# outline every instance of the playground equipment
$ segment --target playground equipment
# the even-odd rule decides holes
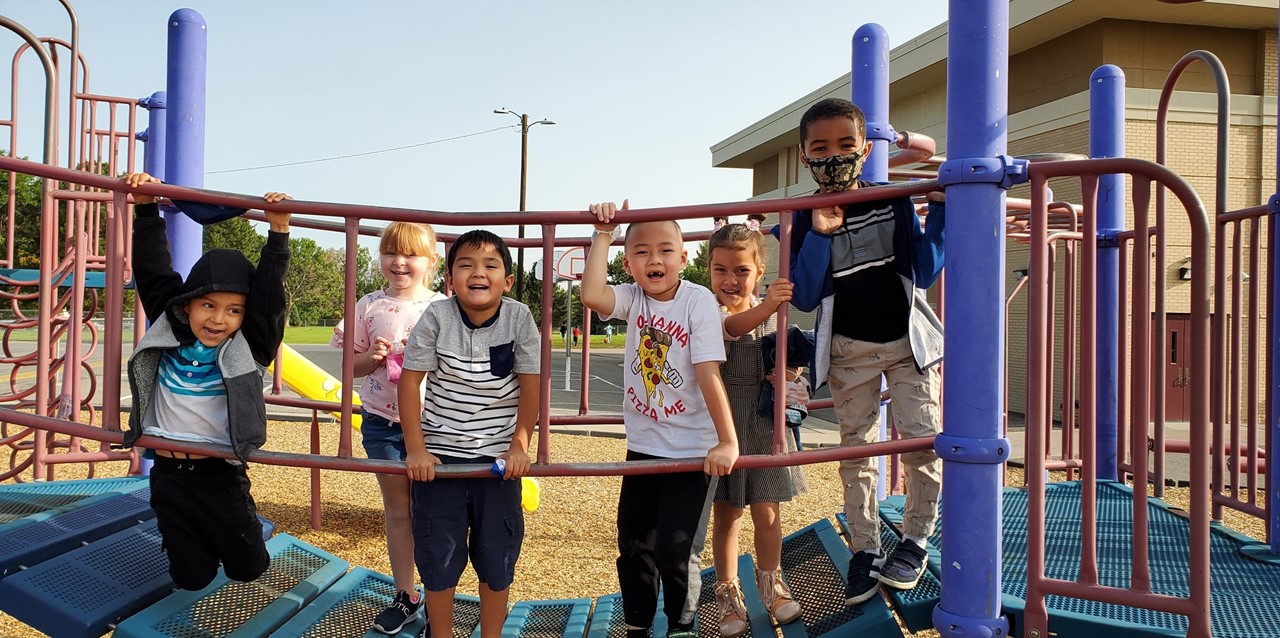
[[[1175,195],[1191,227],[1191,262],[1208,265],[1211,248],[1206,210],[1184,180],[1159,164],[1130,159],[1028,162],[1007,157],[1003,125],[1006,107],[1008,2],[953,2],[948,65],[948,157],[933,180],[860,192],[792,199],[784,207],[822,206],[921,193],[946,185],[949,205],[967,216],[950,234],[945,296],[965,301],[948,308],[946,392],[945,432],[934,441],[893,441],[855,450],[838,449],[742,459],[741,467],[827,461],[934,447],[946,462],[945,529],[935,540],[930,587],[895,601],[916,626],[934,625],[944,636],[1043,636],[1064,630],[1132,635],[1268,635],[1280,613],[1272,607],[1280,529],[1275,506],[1258,500],[1262,452],[1275,438],[1241,440],[1241,424],[1258,422],[1258,414],[1241,414],[1241,403],[1257,404],[1257,347],[1239,348],[1245,331],[1258,343],[1257,315],[1263,301],[1254,285],[1246,313],[1240,266],[1261,273],[1261,219],[1268,215],[1272,238],[1280,203],[1227,213],[1223,197],[1215,201],[1217,310],[1210,317],[1208,268],[1190,269],[1189,336],[1190,438],[1186,442],[1165,441],[1158,387],[1137,362],[1157,360],[1162,351],[1147,316],[1161,313],[1165,272],[1149,262],[1169,229],[1161,188]],[[57,464],[133,460],[110,445],[119,441],[120,380],[105,373],[100,394],[60,371],[82,369],[81,348],[56,348],[61,341],[78,344],[87,311],[98,307],[86,274],[102,269],[105,316],[104,370],[119,370],[127,251],[127,196],[116,179],[55,167],[53,137],[45,136],[45,166],[0,157],[0,169],[46,178],[46,223],[41,236],[37,319],[21,324],[39,330],[34,352],[4,362],[35,368],[35,385],[15,393],[1,413],[14,460],[5,477],[50,479]],[[246,610],[241,627],[290,636],[359,616],[351,601],[389,598],[386,580],[356,569],[337,579],[309,580],[330,561],[286,538],[272,548],[281,565],[322,562],[268,593],[221,588],[181,601],[168,597],[151,617],[161,624],[179,616],[189,624],[199,606]],[[1003,429],[1004,237],[1002,230],[1029,242],[1034,259],[1026,280],[1033,312],[1027,437],[1028,489],[1001,491],[1001,468],[1011,449]],[[834,528],[824,520],[786,540],[783,568],[806,609],[805,633],[829,635],[894,625],[886,608],[832,606],[830,599],[848,555]],[[1050,459],[1045,442],[1053,430],[1054,288],[1059,264],[1073,269],[1079,260],[1082,273],[1066,298],[1079,297],[1081,322],[1061,332],[1064,348],[1079,364],[1063,362],[1065,388],[1079,369],[1079,451],[1073,427],[1063,427],[1063,457]],[[327,401],[271,397],[271,402],[338,413],[344,437],[334,455],[261,453],[253,461],[345,470],[396,472],[392,464],[351,459],[351,366],[347,363],[343,388]],[[551,415],[549,375],[543,375],[538,475],[619,474],[693,468],[694,462],[618,464],[551,463],[549,425],[611,421],[591,414]],[[528,214],[503,213],[474,216],[295,201],[282,210],[345,219],[428,221],[441,227],[463,225],[506,226],[529,222]],[[1191,452],[1192,502],[1187,520],[1171,515],[1148,497],[1148,427],[1154,423],[1154,492],[1159,494],[1164,451],[1183,447]],[[616,597],[594,601],[539,601],[511,614],[520,624],[554,608],[559,631],[605,635],[616,626]],[[904,139],[889,127],[886,78],[855,81],[875,145],[867,176],[886,177],[886,144]],[[122,165],[134,166],[131,135],[93,125],[69,155],[69,165],[122,171],[112,150],[127,149]],[[56,585],[55,567],[92,560],[91,544],[44,568],[0,581],[2,601],[60,599],[25,593]],[[779,202],[758,201],[631,212],[631,221],[776,211]],[[512,246],[544,249],[543,281],[551,281],[552,250],[581,241],[556,238],[556,225],[583,222],[579,212],[537,213],[545,236]],[[1236,537],[1211,523],[1214,511],[1228,507],[1270,521],[1269,545]],[[884,30],[868,24],[855,37],[855,73],[885,72],[888,48]],[[91,95],[82,84],[71,96],[72,123],[81,109],[107,109],[132,131],[138,101]],[[71,49],[73,86],[82,63],[76,45],[38,39],[1,15],[0,24],[20,34],[53,78],[56,64],[41,45]],[[163,186],[143,187],[146,193],[244,206],[250,199]],[[1136,219],[1131,230],[1097,199],[1106,190],[1131,195]],[[1084,196],[1079,207],[1051,203],[1049,179],[1076,179]],[[205,37],[200,16],[186,9],[173,15],[174,37]],[[78,513],[64,503],[21,525],[45,530]],[[146,161],[153,162],[159,147],[162,101],[153,99]],[[1033,186],[1025,211],[1011,212],[1004,190],[1023,181]],[[126,528],[112,542],[133,546],[156,542],[144,525]],[[1252,556],[1243,575],[1221,573],[1223,551]],[[1050,468],[1079,474],[1074,490],[1044,484]],[[188,69],[204,48],[175,45],[174,68]],[[30,618],[52,618],[60,629],[74,625],[65,603]],[[1107,613],[1151,612],[1154,626],[1105,618]],[[166,181],[197,187],[200,171],[181,166]],[[168,103],[191,105],[190,85],[170,84]],[[1112,156],[1123,141],[1100,134],[1094,154]],[[1093,80],[1114,92],[1122,78],[1104,67]],[[35,496],[4,493],[0,503],[30,509]],[[103,611],[77,632],[99,631],[118,611]],[[551,335],[550,290],[543,289],[543,335]],[[217,454],[207,447],[151,441],[154,445]],[[75,422],[88,405],[101,421],[87,426]],[[1008,569],[1024,556],[1025,586]],[[359,225],[342,225],[353,253]],[[1106,481],[1133,475],[1137,490]],[[1071,423],[1078,414],[1064,401],[1063,422]],[[1158,537],[1162,533],[1178,539],[1172,552]],[[487,468],[461,468],[455,475],[483,474]],[[884,520],[893,520],[893,499],[881,510]],[[544,342],[542,368],[550,371],[550,350]],[[352,321],[353,295],[346,295],[346,320]],[[1129,192],[1115,178],[1127,174],[1133,182]],[[178,237],[174,245],[190,252],[194,245]],[[121,600],[150,600],[127,590]],[[1273,463],[1265,484],[1280,480]],[[165,587],[139,577],[153,593]],[[297,361],[281,359],[282,376]]]
[[[283,381],[287,387],[305,398],[337,404],[341,402],[342,383],[287,344],[282,344],[278,361]],[[361,415],[352,413],[351,417],[352,429],[360,430]],[[352,392],[352,406],[359,406],[360,402],[358,394]],[[338,419],[342,418],[341,411],[330,411],[331,415]]]

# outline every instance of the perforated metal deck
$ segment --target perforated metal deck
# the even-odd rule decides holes
[[[348,562],[282,533],[266,543],[272,559],[267,573],[251,583],[230,581],[221,573],[209,586],[199,591],[178,591],[121,623],[114,633],[114,638],[189,638],[260,637],[268,635],[345,573]]]
[[[521,601],[512,606],[502,630],[504,636],[517,636],[521,638],[583,638],[593,603],[592,599],[578,599],[535,601]]]
[[[154,512],[149,505],[150,492],[142,482],[142,488],[125,493],[110,492],[88,497],[56,510],[15,520],[0,526],[0,579],[25,566],[31,566],[65,553],[83,545],[154,517]]]
[[[891,603],[909,630],[915,633],[933,627],[932,614],[934,608],[940,600],[941,585],[932,571],[926,570],[916,587],[906,591],[889,588],[881,588],[889,596]],[[880,529],[882,551],[886,556],[893,551],[899,541],[899,537],[894,531],[893,526],[885,524]],[[837,513],[836,521],[847,538],[849,533],[847,518],[844,513]],[[937,565],[938,557],[935,549],[930,547],[930,561]]]
[[[1271,638],[1280,633],[1280,600],[1280,565],[1254,560],[1244,555],[1242,549],[1257,542],[1215,523],[1211,535],[1211,617],[1214,636],[1221,638]],[[1120,635],[1144,638],[1185,635],[1188,623],[1184,616],[1050,595],[1047,600],[1050,616],[1049,630],[1062,638]],[[1131,576],[1133,490],[1119,483],[1100,481],[1097,490],[1098,540],[1098,566],[1102,585],[1127,587]],[[1189,592],[1188,520],[1154,497],[1148,506],[1150,559],[1153,592],[1184,597]],[[1077,579],[1081,546],[1081,482],[1051,484],[1046,489],[1047,576],[1070,580]],[[1013,635],[1020,631],[1026,596],[1027,508],[1026,491],[1007,488],[1003,494],[1003,606],[1014,617]],[[881,506],[882,518],[890,522],[901,521],[902,499],[887,499]],[[941,527],[929,541],[941,548]],[[938,563],[931,558],[930,569],[936,572]]]
[[[386,636],[370,629],[374,618],[389,605],[397,590],[391,577],[358,566],[335,582],[319,596],[273,633],[272,638],[377,638]],[[454,604],[454,638],[479,638],[479,599],[471,596],[456,596]],[[416,638],[423,626],[421,616],[404,627],[397,637],[402,638]]]
[[[0,529],[7,523],[26,518],[52,515],[70,509],[78,502],[93,496],[109,493],[122,494],[147,487],[148,479],[141,477],[115,478],[9,484],[0,486]]]
[[[793,594],[803,607],[802,621],[808,636],[836,638],[847,636],[901,636],[901,631],[883,598],[875,597],[856,607],[846,607],[844,598],[845,574],[851,554],[847,546],[828,520],[823,519],[786,537],[783,541],[782,554],[782,566]]]

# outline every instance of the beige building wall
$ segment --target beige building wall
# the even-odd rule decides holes
[[[1118,64],[1126,72],[1126,155],[1154,161],[1156,154],[1156,113],[1160,92],[1173,65],[1187,52],[1198,49],[1210,50],[1225,64],[1232,92],[1228,193],[1223,209],[1234,210],[1264,204],[1275,188],[1275,98],[1276,84],[1276,35],[1274,29],[1245,29],[1101,19],[1015,54],[1010,61],[1009,154],[1088,153],[1088,78],[1101,63]],[[1196,62],[1184,70],[1171,103],[1167,164],[1197,190],[1211,216],[1211,242],[1213,237],[1216,99],[1213,76],[1206,65]],[[945,153],[946,127],[945,71],[941,63],[922,69],[910,82],[896,82],[891,90],[891,120],[896,129],[928,134],[938,141],[939,153]],[[794,122],[786,148],[754,163],[753,195],[757,198],[791,197],[811,193],[815,187],[799,157]],[[1165,299],[1167,314],[1187,313],[1190,283],[1177,278],[1190,252],[1190,227],[1185,213],[1174,199],[1168,198],[1167,290],[1150,294]],[[1025,406],[1026,288],[1010,304],[1007,339],[1011,411],[1022,412]],[[1016,285],[1012,272],[1027,265],[1028,245],[1010,240],[1007,253],[1007,292]],[[1056,199],[1080,202],[1079,181],[1057,179],[1051,184]],[[1249,281],[1240,286],[1246,303],[1250,287],[1265,282],[1266,269],[1245,264],[1231,269],[1248,271]],[[1062,336],[1066,326],[1061,272],[1057,284],[1055,335]],[[1062,339],[1055,346],[1055,379],[1061,379]],[[819,93],[848,95],[848,83],[830,85]],[[811,328],[812,317],[792,310],[792,322]],[[768,262],[776,273],[777,244],[771,241]],[[1011,189],[1009,197],[1027,197],[1027,188]],[[1056,415],[1062,401],[1060,388],[1052,399]],[[1241,309],[1242,330],[1248,330],[1249,312]],[[1250,225],[1242,233],[1244,244],[1253,242]],[[948,223],[962,223],[962,214],[952,212]],[[1132,203],[1126,211],[1128,228],[1133,226]],[[1227,233],[1227,248],[1235,246],[1232,233]],[[1227,292],[1228,314],[1234,314]],[[1188,264],[1212,269],[1212,264]],[[1247,337],[1239,337],[1247,352]]]

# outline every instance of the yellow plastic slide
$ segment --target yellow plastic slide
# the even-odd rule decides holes
[[[282,366],[282,380],[289,389],[307,399],[336,402],[341,403],[341,382],[286,344],[282,344],[281,358]],[[361,425],[361,418],[359,413],[360,399],[357,393],[353,393],[353,402],[352,427],[358,431]],[[341,420],[341,411],[330,412],[337,419]]]

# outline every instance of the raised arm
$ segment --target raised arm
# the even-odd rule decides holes
[[[923,231],[919,230],[919,223],[915,224],[913,235],[913,267],[916,288],[927,289],[935,283],[945,264],[945,195],[941,192],[935,191],[927,194],[928,206],[928,213]]]
[[[610,316],[613,312],[616,302],[613,290],[607,283],[607,269],[609,258],[609,248],[613,240],[612,234],[618,225],[612,220],[618,210],[612,202],[591,204],[590,209],[600,222],[594,225],[595,230],[584,268],[580,292],[582,303],[604,317]],[[624,200],[621,210],[628,210],[629,200]]]
[[[267,236],[267,241],[262,248],[251,287],[242,330],[256,361],[261,365],[267,365],[274,359],[283,337],[286,320],[287,301],[284,284],[290,259],[289,236],[290,213],[265,210],[270,227]],[[269,204],[292,198],[285,194],[272,192],[263,197]]]
[[[133,275],[135,286],[147,318],[153,322],[165,313],[167,304],[178,292],[182,284],[182,278],[172,267],[172,259],[166,232],[166,221],[161,216],[154,196],[135,193],[133,229]],[[124,180],[131,189],[145,183],[160,183],[157,179],[145,173],[133,173],[125,176]]]

